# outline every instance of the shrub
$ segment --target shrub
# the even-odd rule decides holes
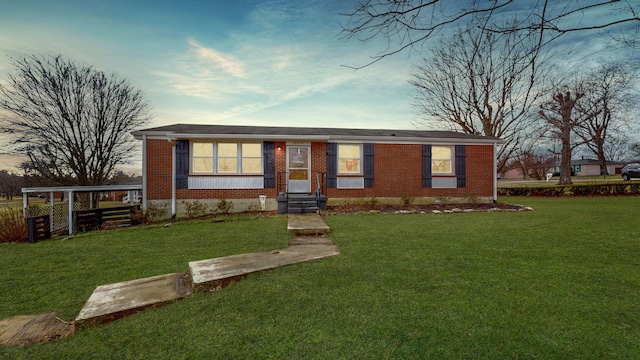
[[[378,204],[378,199],[375,197],[371,197],[371,198],[363,200],[363,205],[368,208],[372,210],[376,209],[376,208]]]
[[[410,206],[413,202],[415,199],[413,196],[408,193],[404,192],[401,195],[401,200],[403,205],[406,206]]]
[[[630,184],[585,184],[563,185],[548,187],[530,187],[508,188],[498,188],[498,195],[505,196],[542,196],[546,197],[571,196],[610,196],[631,195],[640,193],[640,183],[634,183]]]
[[[140,209],[141,210],[136,210],[132,216],[132,220],[137,223],[141,223],[148,224],[156,222],[164,218],[166,212],[164,207],[158,205],[153,203],[148,204],[146,210]]]
[[[462,196],[464,198],[466,203],[469,204],[478,204],[480,201],[479,197],[477,195],[473,194],[466,194]]]
[[[221,199],[216,203],[215,207],[215,211],[216,213],[225,214],[229,214],[234,205],[232,201],[229,201],[225,199]]]
[[[24,218],[22,210],[10,208],[5,208],[0,210],[0,242],[26,242],[28,239],[28,231],[26,219]]]
[[[34,204],[29,204],[25,212],[25,216],[27,217],[31,217],[43,215],[49,213],[49,208],[46,206],[42,206]]]
[[[186,213],[188,218],[194,218],[199,217],[205,214],[209,210],[209,206],[207,204],[200,202],[196,200],[192,202],[186,201],[182,201],[182,203],[185,207]]]

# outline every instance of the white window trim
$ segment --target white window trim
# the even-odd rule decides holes
[[[363,143],[337,143],[337,152],[336,159],[337,163],[336,165],[337,175],[342,176],[359,176],[363,175],[364,168],[363,157]],[[359,173],[353,172],[340,172],[340,146],[345,146],[343,145],[350,146],[355,146],[353,145],[359,146],[360,159],[358,159],[359,163]]]
[[[432,176],[455,176],[455,171],[456,167],[455,160],[456,156],[455,151],[455,146],[451,145],[432,145],[432,152],[431,165],[430,163]],[[436,160],[446,160],[444,159],[435,159],[433,156],[433,148],[436,148],[434,147],[449,148],[451,149],[451,172],[443,173],[445,172],[434,172],[433,169],[433,161]]]
[[[263,142],[248,142],[236,141],[234,142],[222,141],[190,140],[189,165],[189,175],[226,175],[230,176],[241,175],[252,175],[256,176],[260,175],[264,175],[264,155],[262,151],[263,146]],[[237,163],[237,172],[227,172],[221,173],[218,169],[218,143],[231,144],[237,144],[237,150],[236,155]],[[242,144],[260,144],[260,172],[243,172],[243,167]],[[212,166],[213,172],[197,172],[193,170],[194,166],[194,158],[209,158],[213,162]],[[212,153],[212,157],[194,156],[193,145],[197,143],[211,144],[213,148]],[[245,157],[248,159],[257,159],[257,157]]]

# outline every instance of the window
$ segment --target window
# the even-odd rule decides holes
[[[338,174],[362,174],[361,163],[362,145],[356,145],[338,144]]]
[[[241,143],[242,153],[241,164],[242,166],[242,173],[262,173],[262,144],[256,143]]]
[[[432,174],[453,174],[453,158],[454,152],[452,146],[432,146]]]
[[[213,173],[213,143],[192,143],[192,172],[197,173]]]
[[[262,143],[224,143],[202,142],[192,142],[192,163],[191,172],[201,174],[262,174]]]
[[[218,143],[217,164],[217,173],[238,173],[238,143]]]

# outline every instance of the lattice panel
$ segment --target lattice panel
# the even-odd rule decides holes
[[[51,232],[66,231],[68,230],[68,204],[64,203],[59,204],[55,204],[51,209],[52,213],[50,217],[51,228]]]

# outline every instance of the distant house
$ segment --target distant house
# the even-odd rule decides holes
[[[571,161],[572,173],[576,176],[595,176],[600,175],[600,167],[599,163],[597,159],[591,159],[582,157],[584,158],[573,160]],[[615,162],[607,162],[607,172],[611,175],[616,174],[620,174],[621,170],[625,163]],[[559,173],[561,168],[562,167],[559,162],[554,165],[553,172],[555,173]]]
[[[183,213],[183,202],[197,200],[213,204],[220,199],[233,201],[235,211],[242,211],[255,206],[260,195],[266,197],[266,209],[277,209],[282,213],[281,202],[290,197],[305,195],[333,202],[358,199],[375,199],[380,202],[395,201],[409,196],[423,202],[470,200],[488,202],[496,201],[496,146],[502,143],[501,139],[454,132],[438,131],[238,126],[178,124],[134,131],[133,136],[143,141],[143,207],[149,202],[172,208],[170,214]]]

